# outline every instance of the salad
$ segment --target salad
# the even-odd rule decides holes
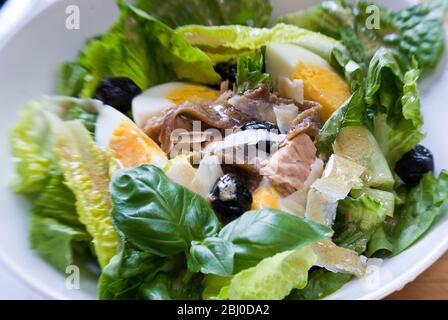
[[[57,79],[57,96],[40,96],[25,105],[11,133],[11,146],[17,174],[13,184],[14,191],[27,197],[31,203],[30,224],[30,246],[47,262],[62,272],[74,264],[83,269],[82,274],[98,276],[98,296],[102,299],[320,299],[336,291],[352,279],[364,277],[368,266],[402,253],[423,236],[439,218],[448,199],[448,171],[435,176],[433,154],[419,142],[425,137],[417,81],[436,68],[444,49],[443,24],[447,1],[431,0],[397,12],[374,6],[364,2],[331,1],[272,20],[269,0],[218,1],[138,0],[131,3],[119,0],[120,17],[106,33],[88,41],[76,61],[61,63]]]

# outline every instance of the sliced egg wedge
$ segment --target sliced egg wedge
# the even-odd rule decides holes
[[[272,43],[267,45],[265,58],[266,62],[266,70],[275,80],[278,84],[285,83],[284,78],[303,81],[303,93],[305,99],[318,102],[322,105],[321,114],[322,118],[326,120],[351,96],[351,92],[350,88],[343,78],[322,58],[314,53],[299,46],[291,44],[277,43]]]
[[[99,113],[96,125],[96,130],[95,135],[97,144],[102,147],[107,148],[110,152],[112,156],[120,168],[129,168],[144,164],[152,164],[163,167],[167,160],[167,156],[159,146],[140,129],[127,117],[115,109],[109,106],[105,106]]]
[[[132,104],[132,112],[133,118],[139,128],[143,127],[148,119],[149,117],[160,115],[165,110],[169,108],[180,104],[186,101],[190,101],[194,103],[200,103],[206,101],[214,101],[219,95],[219,91],[210,88],[206,86],[182,82],[171,82],[152,87],[142,93],[133,99]]]

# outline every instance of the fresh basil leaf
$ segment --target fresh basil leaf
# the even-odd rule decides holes
[[[234,263],[234,272],[238,272],[253,266],[263,259],[284,251],[292,250],[310,243],[326,239],[332,236],[332,230],[327,226],[299,217],[288,214],[278,210],[270,209],[263,209],[258,211],[251,211],[244,214],[224,227],[219,234],[219,237],[232,243],[235,254]]]
[[[135,2],[138,8],[142,9],[172,27],[175,27],[189,24],[208,25],[245,25],[257,27],[267,25],[271,14],[272,8],[269,0],[139,0]]]
[[[142,250],[161,256],[168,256],[180,253],[187,250],[193,240],[201,241],[208,237],[215,236],[219,230],[220,224],[215,214],[204,198],[182,186],[173,182],[157,167],[150,165],[143,165],[136,168],[121,170],[114,173],[110,187],[113,205],[113,218],[116,226],[133,245]]]
[[[200,300],[203,288],[202,285],[202,275],[198,274],[193,276],[186,281],[185,272],[181,272],[179,273],[160,273],[151,281],[144,283],[139,290],[139,299],[154,300]]]
[[[163,258],[136,249],[127,243],[123,243],[120,252],[112,258],[108,265],[104,269],[100,277],[98,289],[100,299],[137,299],[140,288],[145,281],[153,279],[159,271],[169,270],[171,267],[171,262]]]
[[[441,214],[448,200],[448,172],[442,171],[438,178],[434,177],[431,173],[426,174],[417,186],[412,189],[403,205],[397,209],[397,214],[394,215],[395,224],[387,228],[386,231],[393,245],[393,254],[395,255],[406,249],[419,239],[422,235],[426,233],[436,220]]]
[[[194,241],[190,250],[188,258],[194,260],[193,264],[198,266],[200,270],[189,270],[195,272],[199,271],[205,274],[213,274],[221,276],[227,276],[233,274],[234,256],[234,252],[232,244],[220,238],[214,237],[210,237],[201,242]]]
[[[345,284],[350,281],[353,276],[347,273],[334,273],[321,268],[310,271],[308,278],[308,283],[306,287],[300,290],[296,290],[291,293],[286,299],[293,300],[317,300],[322,299],[338,290]]]

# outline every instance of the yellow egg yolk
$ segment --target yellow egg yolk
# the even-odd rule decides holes
[[[277,191],[273,187],[269,186],[259,187],[252,195],[253,199],[251,210],[257,210],[265,208],[278,209],[279,207],[279,195]]]
[[[178,105],[188,100],[193,103],[198,103],[206,101],[214,101],[219,96],[219,92],[204,86],[196,85],[183,85],[170,90],[165,97],[175,104]]]
[[[347,83],[335,72],[321,66],[315,65],[309,65],[299,62],[291,75],[291,79],[302,79],[304,82],[304,99],[315,101],[322,104],[321,115],[325,122],[351,95],[350,89]]]
[[[150,138],[130,121],[123,120],[114,131],[109,141],[109,149],[112,153],[115,159],[119,161],[120,165],[125,168],[128,168],[150,163],[154,160],[154,156],[160,159],[167,159],[166,155],[160,147]]]

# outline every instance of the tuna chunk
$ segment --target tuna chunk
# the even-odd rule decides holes
[[[286,145],[281,148],[267,161],[262,164],[260,171],[261,175],[267,176],[279,192],[283,195],[288,195],[303,188],[304,184],[311,172],[311,166],[316,159],[316,149],[314,144],[310,137],[306,134],[303,133],[298,135],[293,139],[287,142]]]

